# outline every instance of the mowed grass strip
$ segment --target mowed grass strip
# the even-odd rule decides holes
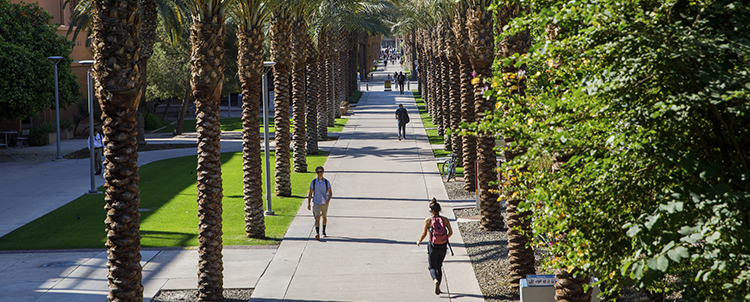
[[[197,160],[196,155],[164,160],[144,165],[140,169],[141,246],[146,247],[185,247],[198,245],[198,231],[196,174]],[[79,248],[104,248],[106,239],[105,226],[104,194],[84,195],[69,203],[0,238],[0,250],[74,249]],[[278,197],[272,194],[272,208],[277,215],[265,217],[266,239],[247,239],[244,232],[244,211],[242,153],[222,153],[223,202],[223,245],[267,245],[278,244],[283,237],[307,193],[310,181],[315,177],[314,168],[325,163],[327,152],[322,152],[318,155],[307,155],[308,173],[291,173],[292,197]],[[272,166],[276,157],[271,156]]]
[[[415,100],[417,106],[419,110],[420,116],[426,128],[433,128],[438,126],[432,123],[432,120],[427,111],[425,105],[424,101],[421,97],[417,90],[412,90]],[[428,139],[431,145],[436,144],[444,144],[444,137],[439,135],[437,129],[425,129],[428,136]],[[437,158],[446,157],[450,157],[451,152],[440,149],[433,149],[434,156]],[[456,166],[456,176],[463,177],[463,167]],[[461,160],[460,158],[457,160]]]
[[[220,122],[221,131],[242,131],[242,119],[238,117],[236,118],[222,118]],[[348,118],[337,118],[334,127],[328,127],[328,132],[341,132],[348,121]],[[196,132],[196,119],[186,119],[183,123],[183,133],[192,133]],[[173,133],[176,124],[172,124],[159,130],[155,133]],[[273,133],[275,130],[275,124],[273,119],[269,117],[269,133]],[[261,119],[260,131],[263,133],[264,129]]]

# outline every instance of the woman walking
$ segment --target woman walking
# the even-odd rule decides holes
[[[440,216],[441,206],[434,197],[429,205],[429,209],[431,216],[425,219],[424,228],[419,240],[417,242],[418,247],[429,232],[428,255],[429,271],[435,285],[435,294],[438,295],[441,293],[440,286],[442,279],[442,266],[446,253],[448,243],[448,239],[453,233],[452,228],[449,221],[446,217]]]

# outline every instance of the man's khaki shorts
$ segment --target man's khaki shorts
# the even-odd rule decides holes
[[[317,204],[313,204],[313,209],[312,207],[313,215],[316,216],[316,217],[319,216],[327,217],[328,208],[328,204],[323,204],[321,205]]]

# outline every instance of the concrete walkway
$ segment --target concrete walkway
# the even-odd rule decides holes
[[[401,67],[391,65],[386,72],[377,72],[338,141],[320,142],[321,149],[332,151],[325,167],[334,192],[329,218],[328,237],[319,242],[313,238],[313,217],[304,202],[278,250],[265,247],[224,247],[224,288],[255,288],[252,301],[423,301],[442,300],[483,301],[482,295],[458,232],[451,240],[455,256],[447,256],[444,268],[443,294],[435,296],[427,268],[426,245],[415,246],[427,211],[428,200],[433,197],[443,201],[448,201],[425,132],[410,92],[401,97],[396,89],[392,92],[383,92],[383,78]],[[0,252],[0,301],[104,301],[107,294],[106,250],[81,250]],[[61,206],[87,192],[89,187],[88,160],[0,163],[0,236],[5,234]],[[197,249],[147,249],[142,251],[143,265],[144,300],[149,301],[159,290],[195,288],[197,283]],[[139,154],[139,164],[175,157],[196,155],[194,148],[143,152]],[[413,118],[407,128],[408,140],[398,141],[394,114],[397,103],[403,103]],[[170,143],[195,142],[194,138],[149,135],[149,143]],[[222,152],[237,152],[241,150],[241,140],[222,140]],[[85,147],[85,140],[64,141],[64,153]],[[443,202],[443,213],[454,221],[454,230],[458,231],[449,202]],[[54,155],[54,144],[45,148],[25,150]],[[96,177],[96,187],[103,185],[103,179]]]
[[[443,202],[443,214],[455,222],[435,161],[425,130],[410,92],[402,96],[398,91],[383,92],[382,80],[386,73],[378,73],[358,104],[356,111],[334,146],[325,165],[326,171],[325,177],[332,182],[333,196],[329,210],[328,237],[314,240],[313,217],[303,204],[272,261],[256,287],[251,301],[484,301],[483,296],[477,282],[468,256],[458,233],[450,239],[456,256],[447,256],[441,296],[434,295],[434,286],[428,272],[426,245],[417,246],[416,241],[421,233],[424,220],[428,215],[428,200],[434,197]],[[395,113],[398,103],[402,103],[412,117],[407,127],[407,140],[398,141]],[[388,75],[400,69],[398,65],[387,68]],[[457,232],[458,226],[453,222],[453,227]]]

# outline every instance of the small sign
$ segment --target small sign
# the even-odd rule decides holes
[[[384,85],[384,90],[387,91],[391,91],[391,81],[389,80],[385,80]]]
[[[526,278],[528,286],[554,286],[556,280],[554,276],[555,275],[527,275]]]

